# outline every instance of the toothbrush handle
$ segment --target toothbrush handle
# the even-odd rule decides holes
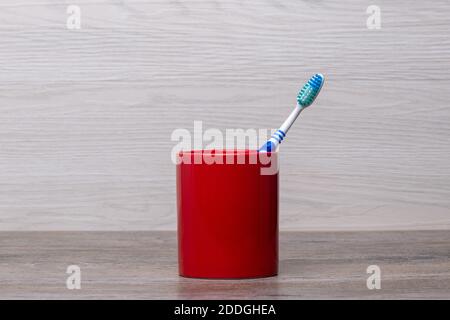
[[[281,126],[272,136],[260,150],[265,151],[275,151],[278,146],[282,141],[286,135],[288,131],[299,115],[302,111],[304,109],[298,106],[291,112],[291,113],[285,121]]]
[[[304,109],[298,106],[291,112],[291,113],[288,117],[280,127],[279,130],[280,130],[286,135],[288,131],[297,118],[300,114],[302,111]]]

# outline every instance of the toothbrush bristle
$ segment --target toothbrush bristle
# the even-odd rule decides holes
[[[299,93],[297,97],[298,105],[303,108],[307,107],[312,104],[318,95],[323,85],[324,81],[324,76],[321,74],[315,74],[303,87]]]

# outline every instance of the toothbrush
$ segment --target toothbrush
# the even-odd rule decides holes
[[[315,74],[303,87],[300,91],[297,97],[297,106],[288,117],[281,126],[263,146],[258,150],[261,152],[268,152],[275,151],[278,146],[282,141],[286,135],[288,131],[299,115],[303,110],[312,104],[318,95],[323,85],[324,81],[324,76],[321,74]]]

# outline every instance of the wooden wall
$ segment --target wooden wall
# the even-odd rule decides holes
[[[280,215],[281,229],[287,230],[450,229],[450,6],[448,1],[340,1],[336,0],[186,1],[109,1],[3,0],[0,4],[0,230],[126,230],[175,229],[176,213],[174,167],[169,158],[174,142],[169,138],[175,128],[192,129],[194,120],[202,120],[205,128],[274,128],[281,123],[293,107],[297,91],[312,73],[321,72],[327,76],[327,83],[315,105],[303,113],[282,145]],[[81,7],[81,30],[68,30],[66,9],[71,3]],[[366,8],[373,3],[381,8],[381,30],[368,30]]]

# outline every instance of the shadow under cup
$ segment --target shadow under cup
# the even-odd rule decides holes
[[[176,171],[177,183],[179,272],[181,276],[200,278],[218,278],[227,279],[264,277],[276,275],[278,271],[278,153],[259,153],[255,150],[219,150],[211,151],[200,150],[179,152]]]

